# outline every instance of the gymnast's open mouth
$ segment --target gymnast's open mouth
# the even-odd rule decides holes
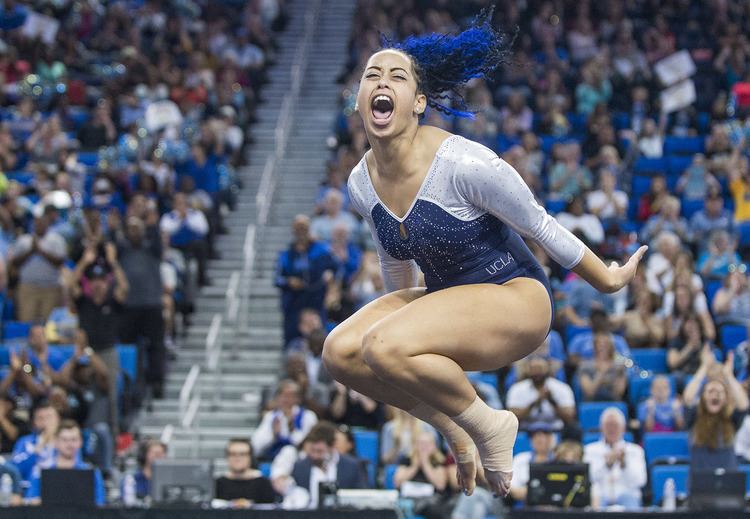
[[[371,100],[371,109],[374,123],[379,126],[384,126],[388,124],[392,118],[394,113],[394,102],[390,96],[383,94],[378,94]]]

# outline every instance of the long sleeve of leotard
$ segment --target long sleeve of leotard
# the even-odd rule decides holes
[[[381,244],[376,232],[375,226],[371,216],[363,201],[363,195],[360,191],[361,187],[356,184],[353,180],[354,172],[348,183],[348,188],[352,207],[363,217],[367,224],[372,235],[376,250],[378,255],[385,288],[387,292],[391,292],[401,289],[414,287],[418,286],[418,277],[419,269],[414,260],[403,261],[394,258],[385,251]]]
[[[470,148],[459,157],[456,166],[456,187],[460,194],[470,203],[500,219],[520,234],[539,243],[552,259],[567,269],[571,269],[579,263],[585,252],[585,245],[569,231],[562,226],[538,204],[529,188],[515,169],[485,146],[466,140]]]

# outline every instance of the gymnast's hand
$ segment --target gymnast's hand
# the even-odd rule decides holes
[[[613,282],[614,289],[611,289],[611,292],[616,292],[632,281],[636,273],[638,265],[648,248],[648,247],[644,245],[639,248],[629,259],[623,266],[619,266],[617,262],[612,262],[608,268]]]

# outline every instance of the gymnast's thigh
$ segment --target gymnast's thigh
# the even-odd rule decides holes
[[[436,354],[449,357],[467,371],[498,369],[526,356],[543,342],[548,332],[551,319],[551,307],[548,292],[540,282],[532,278],[518,277],[501,285],[483,284],[457,286],[429,293],[380,318],[367,332],[369,345],[376,347],[392,348],[394,354],[407,357],[425,354]]]
[[[367,304],[334,328],[328,337],[327,343],[335,344],[337,348],[354,349],[358,352],[361,350],[362,340],[367,330],[380,320],[426,294],[426,289],[418,287],[404,289],[386,294]]]

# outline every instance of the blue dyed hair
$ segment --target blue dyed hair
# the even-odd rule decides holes
[[[510,45],[509,38],[492,27],[493,7],[482,11],[472,22],[469,28],[457,35],[438,34],[434,33],[420,36],[411,36],[400,42],[391,41],[381,34],[381,42],[383,49],[393,49],[405,53],[412,59],[417,77],[418,91],[425,95],[429,106],[445,114],[472,119],[476,112],[469,111],[465,101],[457,89],[472,79],[490,77],[497,67],[507,61]],[[450,98],[452,93],[457,97],[459,108],[454,108],[442,103]]]

